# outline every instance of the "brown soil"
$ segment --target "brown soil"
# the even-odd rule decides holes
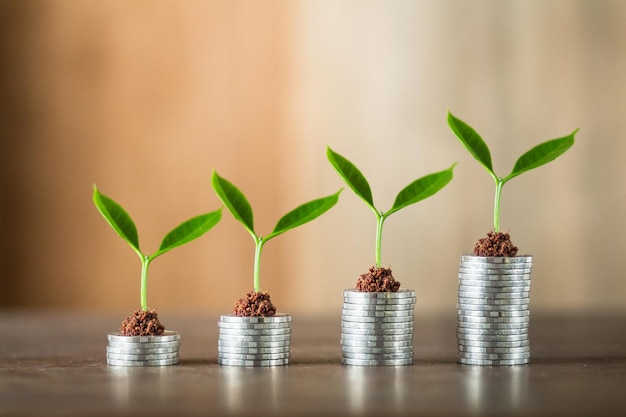
[[[261,316],[263,317],[274,316],[276,312],[276,307],[271,303],[269,292],[259,292],[251,291],[242,298],[237,301],[233,309],[233,313],[237,316],[244,317],[252,317]]]
[[[165,329],[164,325],[161,324],[158,318],[155,310],[144,311],[142,310],[137,310],[124,320],[120,329],[120,334],[128,336],[162,335]]]
[[[360,275],[356,285],[357,290],[361,292],[397,292],[400,286],[400,282],[395,280],[393,276],[390,268],[372,266],[367,273]]]
[[[512,244],[509,233],[495,232],[490,231],[485,238],[478,239],[474,249],[474,253],[476,256],[499,257],[512,257],[516,255],[518,251],[518,248]]]

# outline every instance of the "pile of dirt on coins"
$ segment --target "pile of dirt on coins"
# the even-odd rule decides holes
[[[390,268],[371,266],[367,273],[360,275],[357,281],[356,289],[361,292],[397,292],[400,287],[400,282],[395,280],[393,276]]]
[[[509,233],[495,232],[490,231],[485,238],[479,239],[475,245],[474,251],[474,255],[478,256],[497,257],[515,257],[519,249],[511,242]]]
[[[271,302],[269,293],[267,291],[263,292],[259,292],[251,291],[235,303],[233,310],[234,315],[238,316],[251,317],[259,316],[263,317],[274,316],[276,312],[276,308]]]
[[[125,336],[136,336],[159,335],[163,334],[165,327],[159,320],[155,310],[144,311],[142,310],[137,310],[124,320],[120,329],[120,333]]]

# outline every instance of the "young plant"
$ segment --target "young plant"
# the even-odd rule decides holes
[[[167,234],[164,238],[158,250],[151,255],[145,254],[140,250],[137,230],[133,221],[129,215],[120,205],[110,198],[100,193],[94,184],[93,200],[100,213],[121,238],[127,242],[138,255],[142,263],[141,278],[141,293],[140,302],[142,311],[148,311],[147,292],[148,268],[152,261],[161,255],[177,247],[196,239],[208,231],[221,220],[221,208],[213,212],[200,215],[184,222]]]
[[[484,167],[494,180],[496,185],[494,204],[494,232],[500,233],[500,206],[501,192],[504,184],[519,175],[525,172],[539,167],[552,161],[567,151],[574,143],[574,136],[579,129],[574,130],[570,135],[544,142],[534,147],[522,155],[516,162],[510,174],[505,177],[498,176],[493,170],[490,152],[486,144],[478,133],[471,127],[448,112],[448,122],[449,126],[458,139],[480,164]]]
[[[375,255],[376,267],[381,268],[381,245],[383,226],[386,219],[392,214],[410,205],[414,204],[435,194],[448,184],[453,179],[453,171],[455,164],[445,170],[425,176],[414,181],[399,192],[391,208],[385,212],[378,210],[374,204],[370,186],[366,179],[358,168],[351,162],[328,147],[327,150],[327,157],[329,161],[339,175],[344,181],[355,193],[359,197],[370,207],[376,216],[377,221],[376,236],[376,244]]]
[[[219,175],[215,170],[212,176],[212,185],[215,192],[236,220],[240,222],[253,238],[255,243],[254,272],[254,292],[260,292],[260,264],[262,249],[268,241],[288,231],[311,221],[323,214],[336,204],[341,190],[332,195],[311,201],[296,208],[285,215],[279,220],[271,233],[265,236],[261,236],[255,232],[252,208],[244,194],[233,184]]]

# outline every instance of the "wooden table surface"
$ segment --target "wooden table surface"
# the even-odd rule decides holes
[[[0,416],[121,416],[270,415],[327,417],[338,415],[476,415],[597,416],[626,415],[626,315],[587,317],[532,317],[530,327],[531,365],[518,367],[470,367],[456,364],[455,318],[415,318],[415,362],[413,366],[395,367],[350,367],[340,365],[340,315],[321,319],[294,317],[292,340],[292,363],[288,366],[272,368],[238,368],[217,366],[217,314],[198,317],[172,317],[164,321],[168,328],[181,332],[181,365],[150,368],[116,368],[105,365],[106,334],[116,328],[121,319],[98,315],[0,312]]]

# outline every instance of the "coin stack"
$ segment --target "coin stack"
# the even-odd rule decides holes
[[[529,362],[530,348],[528,331],[530,315],[529,309],[532,260],[532,256],[498,257],[484,257],[469,255],[463,255],[460,262],[459,275],[457,335],[458,351],[458,362],[467,365],[524,365]]]
[[[125,336],[118,333],[108,333],[107,360],[108,364],[114,366],[156,366],[175,365],[179,363],[179,356],[180,336],[178,332],[170,331],[165,331],[162,335],[154,336]]]
[[[218,323],[219,330],[218,351],[218,363],[222,365],[254,367],[262,367],[288,365],[290,361],[290,344],[292,316],[285,314],[276,314],[270,317],[242,317],[231,315],[222,315]]]
[[[401,290],[397,292],[361,292],[355,289],[344,290],[344,300],[342,312],[342,332],[341,336],[342,358],[342,364],[361,366],[388,366],[411,365],[413,361],[413,312],[415,304],[415,292],[411,290]]]

